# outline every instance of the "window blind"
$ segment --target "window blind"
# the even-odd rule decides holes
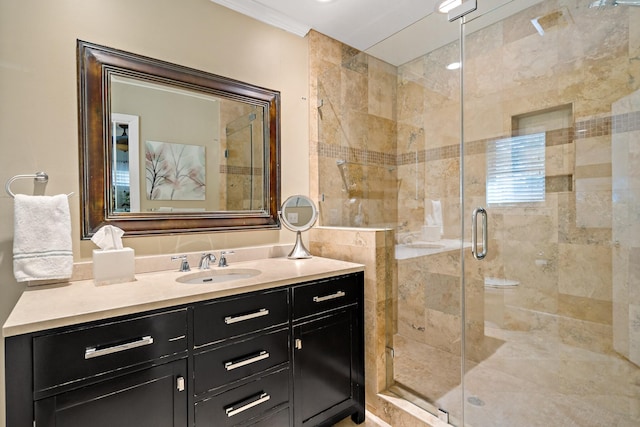
[[[539,202],[545,200],[545,132],[500,139],[489,143],[487,149],[487,166],[486,195],[488,204],[508,204],[530,202]]]
[[[116,169],[114,172],[114,181],[115,185],[120,186],[129,186],[130,182],[129,170],[129,166],[128,162],[122,161],[116,161]]]

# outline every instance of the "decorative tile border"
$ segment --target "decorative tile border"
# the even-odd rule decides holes
[[[634,112],[626,113],[613,116],[583,120],[575,123],[575,139],[582,139],[591,137],[604,136],[612,134],[621,133],[640,130],[640,110]]]
[[[387,166],[399,166],[460,157],[460,145],[453,145],[397,154],[386,153],[364,149],[347,147],[324,143],[318,143],[317,148],[318,156],[323,157],[341,159],[351,163]],[[575,127],[548,131],[546,137],[546,146],[554,146],[571,143],[575,140],[640,130],[640,111],[608,117],[589,119],[581,121],[575,123]],[[486,152],[487,143],[499,139],[509,137],[505,135],[500,137],[466,142],[464,148],[465,155],[482,154]]]
[[[395,154],[385,153],[377,151],[340,146],[332,144],[318,143],[318,155],[321,157],[341,159],[351,163],[356,163],[389,166],[395,166],[397,162]]]

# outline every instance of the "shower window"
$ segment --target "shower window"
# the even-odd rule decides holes
[[[491,205],[500,204],[507,204],[544,201],[545,197],[545,132],[500,139],[489,143],[487,154],[487,178],[486,183],[487,203]]]

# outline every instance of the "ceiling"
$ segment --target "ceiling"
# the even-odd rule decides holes
[[[433,12],[439,0],[255,0],[210,0],[238,12],[303,37],[312,29],[357,49],[368,53],[389,63],[398,66],[451,42],[459,37],[459,25],[448,22],[446,15]],[[541,0],[478,0],[478,10],[474,13],[476,17],[482,18],[485,13],[494,9],[501,4],[507,4],[498,12],[493,12],[482,19],[475,19],[476,25],[487,25]]]

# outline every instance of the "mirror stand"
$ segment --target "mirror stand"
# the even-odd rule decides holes
[[[287,257],[290,259],[303,259],[312,258],[312,256],[305,246],[302,240],[301,236],[301,232],[299,229],[296,233],[296,241],[294,246],[292,250]]]

